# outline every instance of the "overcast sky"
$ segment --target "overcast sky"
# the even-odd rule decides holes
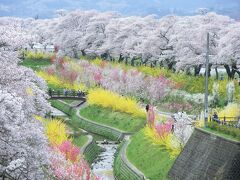
[[[240,19],[240,0],[0,0],[0,16],[6,16],[29,17],[34,17],[37,15],[41,18],[50,18],[54,16],[54,12],[58,9],[75,10],[75,9],[88,10],[94,9],[100,11],[115,11],[127,16],[132,15],[138,15],[143,16],[151,14],[155,14],[161,16],[173,13],[179,15],[192,15],[196,13],[196,9],[201,8],[207,8],[220,14],[228,15],[236,19]]]

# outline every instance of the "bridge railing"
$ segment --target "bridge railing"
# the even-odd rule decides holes
[[[86,97],[86,94],[88,93],[81,91],[75,91],[73,90],[69,91],[65,91],[55,90],[57,91],[53,90],[49,90],[48,93],[49,96],[52,97],[70,97],[81,98]]]

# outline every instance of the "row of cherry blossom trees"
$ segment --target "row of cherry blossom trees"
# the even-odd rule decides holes
[[[206,42],[206,34],[210,31],[210,47],[211,55],[210,62],[212,67],[224,66],[230,78],[233,78],[236,72],[240,75],[239,68],[240,61],[239,44],[240,35],[239,31],[240,27],[240,23],[226,16],[219,15],[215,13],[209,13],[193,16],[186,16],[182,17],[173,15],[163,17],[158,19],[153,16],[139,17],[135,16],[127,17],[123,17],[115,13],[100,13],[93,11],[72,11],[74,12],[64,13],[61,17],[45,20],[28,20],[28,28],[32,33],[33,41],[37,41],[44,44],[51,43],[57,45],[63,50],[64,54],[76,57],[80,55],[99,56],[108,60],[117,60],[120,62],[124,61],[133,65],[139,62],[146,64],[165,66],[170,69],[179,71],[183,70],[187,72],[194,71],[194,75],[198,75],[205,62]]]
[[[68,145],[59,147],[60,151],[54,150],[50,145],[49,139],[46,136],[46,131],[42,122],[37,119],[37,117],[44,117],[51,107],[47,101],[48,96],[46,95],[47,87],[45,81],[36,75],[33,70],[27,68],[19,65],[20,60],[18,51],[28,43],[31,42],[32,37],[27,34],[27,24],[25,20],[14,18],[1,18],[0,23],[0,118],[0,179],[49,179],[90,179],[90,169],[87,163],[82,158],[79,162],[74,164],[69,162],[64,153],[69,153],[64,151],[64,147],[69,150]],[[75,153],[80,156],[78,149],[77,153],[75,149]],[[87,173],[83,172],[87,168]]]
[[[24,21],[14,18],[8,18],[10,19],[1,20],[0,27],[0,109],[0,159],[0,178],[19,179],[44,179],[44,169],[48,167],[49,164],[47,147],[48,143],[44,134],[44,130],[40,122],[35,120],[34,115],[38,115],[43,116],[49,107],[46,98],[45,92],[46,86],[43,80],[36,76],[32,70],[18,66],[18,62],[19,62],[17,50],[27,42],[26,36],[24,36],[26,32],[22,23]]]

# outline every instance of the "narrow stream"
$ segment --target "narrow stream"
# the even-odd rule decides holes
[[[101,179],[108,180],[114,180],[113,170],[114,154],[116,152],[118,145],[114,143],[104,144],[100,142],[98,142],[98,146],[100,146],[103,150],[97,158],[92,165],[92,169],[95,174]]]

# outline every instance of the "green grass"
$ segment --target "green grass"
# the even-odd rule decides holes
[[[88,139],[89,138],[85,135],[81,135],[77,137],[74,137],[73,139],[73,143],[78,146],[81,147],[85,144],[87,143]]]
[[[228,139],[236,141],[240,141],[240,139],[232,136],[233,135],[229,135],[224,133],[220,131],[214,130],[208,127],[203,127],[202,129],[207,131],[211,133],[225,138]]]
[[[126,113],[114,111],[108,108],[104,108],[99,106],[94,105],[90,105],[80,110],[80,115],[90,120],[94,121],[98,123],[107,125],[118,129],[123,131],[130,132],[135,132],[140,129],[144,126],[145,119],[143,118],[136,118]]]
[[[173,164],[175,160],[170,158],[169,154],[165,149],[158,145],[153,145],[149,140],[145,138],[143,131],[140,131],[132,137],[131,142],[128,147],[127,150],[127,156],[131,163],[133,164],[141,171],[145,174],[145,176],[151,180],[155,180],[168,179],[168,175],[167,175]]]
[[[80,128],[87,130],[89,132],[94,133],[92,134],[94,138],[94,139],[99,140],[107,139],[112,140],[117,140],[118,137],[111,132],[107,131],[103,131],[103,129],[96,128],[95,126],[90,125],[84,121],[81,121],[77,115],[76,114],[76,109],[70,107],[69,105],[65,104],[64,103],[57,100],[50,100],[52,106],[62,111],[66,114],[68,114],[71,120],[66,122],[71,129],[75,131],[79,131],[79,127]]]
[[[21,62],[21,66],[22,64],[23,66],[28,67],[34,70],[38,70],[42,68],[43,67],[45,67],[51,65],[51,63],[50,59],[25,59]]]

